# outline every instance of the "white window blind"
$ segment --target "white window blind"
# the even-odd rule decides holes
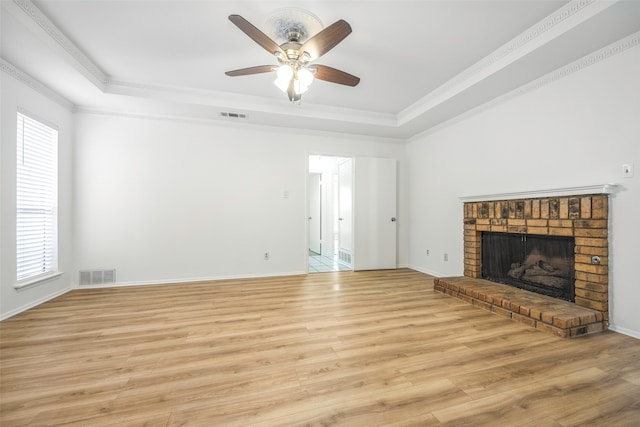
[[[39,276],[57,272],[57,157],[58,131],[51,127],[18,111],[17,120],[17,135],[16,214],[17,278],[18,282],[36,279]]]

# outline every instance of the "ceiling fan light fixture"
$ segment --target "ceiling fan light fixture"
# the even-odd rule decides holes
[[[285,64],[278,67],[277,72],[277,78],[288,83],[294,75],[294,71],[292,67],[288,64]]]
[[[343,71],[323,65],[309,63],[328,52],[352,32],[350,25],[345,21],[341,19],[324,29],[318,19],[312,14],[296,9],[294,14],[289,13],[293,9],[289,9],[278,14],[270,19],[270,27],[276,27],[278,37],[267,35],[241,16],[236,14],[229,15],[229,20],[259,45],[270,53],[274,54],[280,66],[262,65],[229,71],[224,74],[232,77],[264,73],[276,71],[277,77],[274,83],[278,88],[287,94],[290,101],[299,103],[301,99],[301,94],[305,93],[316,78],[325,81],[350,86],[355,86],[359,83],[360,79]],[[310,29],[320,26],[314,32]]]
[[[307,63],[311,60],[311,56],[308,52],[304,51],[301,56],[300,54],[299,61],[302,63]]]
[[[309,70],[305,68],[302,68],[298,70],[297,75],[298,80],[305,86],[310,86],[314,79],[313,73]]]
[[[283,80],[279,78],[277,78],[274,80],[274,84],[283,92],[287,92],[288,88],[289,88],[290,80]]]
[[[296,95],[300,95],[304,93],[308,90],[308,86],[307,86],[303,84],[297,79],[293,81],[294,91]]]

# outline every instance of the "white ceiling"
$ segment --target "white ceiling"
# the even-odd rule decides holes
[[[563,75],[567,66],[575,61],[587,64],[638,41],[640,29],[640,0],[604,1],[583,0],[355,1],[245,1],[89,0],[57,1],[1,0],[2,41],[0,54],[3,68],[36,86],[41,83],[78,110],[205,120],[241,120],[220,117],[220,111],[248,114],[242,123],[353,133],[402,140],[429,129],[492,100],[557,75]],[[276,65],[276,59],[249,38],[226,18],[237,13],[264,31],[263,24],[272,12],[284,7],[304,8],[318,17],[326,27],[341,18],[349,22],[354,31],[344,41],[313,63],[326,64],[362,78],[358,87],[349,87],[316,80],[304,96],[300,105],[293,105],[273,84],[273,74],[227,77],[225,71],[257,65]]]

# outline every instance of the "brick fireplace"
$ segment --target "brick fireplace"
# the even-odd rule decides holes
[[[604,321],[608,321],[608,195],[604,194],[591,195],[471,202],[464,203],[464,275],[468,277],[481,278],[481,237],[483,231],[555,236],[573,236],[575,240],[575,305],[602,312]]]
[[[464,203],[464,277],[434,278],[434,289],[473,304],[481,308],[562,337],[570,337],[603,330],[608,328],[609,274],[608,268],[609,262],[609,195],[618,190],[615,184],[546,191],[470,197],[461,198]],[[484,280],[482,260],[483,236],[484,232],[511,235],[522,235],[524,241],[532,236],[535,240],[562,240],[555,237],[571,238],[574,246],[571,274],[572,296],[569,302],[503,284]]]

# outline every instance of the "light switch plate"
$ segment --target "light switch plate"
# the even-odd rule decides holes
[[[622,167],[622,177],[625,178],[632,178],[634,175],[634,165],[632,164],[623,164]]]

